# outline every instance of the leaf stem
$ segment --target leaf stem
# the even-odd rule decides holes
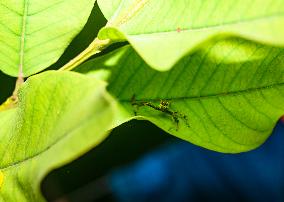
[[[18,92],[20,88],[23,84],[24,82],[24,78],[22,73],[20,73],[17,79],[15,86],[15,88],[11,97],[12,100],[16,103],[18,100]]]
[[[100,52],[111,44],[111,42],[109,39],[105,40],[101,40],[97,38],[86,48],[86,49],[73,59],[61,68],[58,70],[65,70],[69,71],[73,69],[85,61],[92,56]]]
[[[23,84],[24,83],[24,79],[23,74],[20,73],[16,82],[14,91],[13,92],[12,96],[9,97],[5,102],[0,105],[0,111],[8,110],[9,109],[13,108],[17,105],[18,101],[18,92],[20,88]]]

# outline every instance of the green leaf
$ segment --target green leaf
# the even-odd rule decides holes
[[[0,137],[1,141],[0,148],[0,173],[4,174],[3,183],[0,190],[0,201],[42,201],[44,200],[40,193],[40,189],[39,184],[43,177],[50,171],[73,160],[101,142],[106,136],[114,118],[116,108],[113,100],[105,91],[105,82],[98,80],[91,76],[85,76],[77,73],[65,72],[47,72],[32,77],[27,81],[21,89],[19,99],[20,99],[19,106],[15,109],[4,111],[0,113]]]
[[[22,70],[25,77],[38,72],[53,64],[60,56],[76,34],[82,29],[90,14],[94,4],[95,0],[53,0],[43,1],[21,0],[12,1],[8,0],[5,0],[0,2],[0,70],[12,76],[17,76],[20,71]]]
[[[89,61],[81,66],[76,70],[85,73],[91,71],[95,67],[107,68],[112,71],[108,89],[128,112],[129,117],[149,120],[171,134],[193,143],[212,150],[229,153],[236,153],[251,150],[262,144],[269,136],[278,120],[284,112],[284,62],[284,49],[263,46],[238,39],[230,39],[214,43],[190,56],[184,58],[168,72],[158,72],[150,68],[135,52],[131,47],[127,46],[100,58]],[[160,99],[171,103],[168,110],[175,115],[155,109],[149,105],[159,108]],[[134,116],[135,110],[138,116]],[[132,100],[135,94],[135,101]]]
[[[214,40],[230,36],[236,36],[255,41],[267,44],[280,46],[284,46],[284,7],[283,0],[183,0],[157,0],[153,1],[149,0],[98,0],[99,5],[106,18],[109,20],[107,26],[100,31],[99,36],[100,39],[111,39],[115,41],[121,41],[128,40],[134,48],[150,66],[158,70],[168,70],[179,60],[190,52],[212,39]]]

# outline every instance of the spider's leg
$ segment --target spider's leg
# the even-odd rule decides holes
[[[171,112],[170,114],[173,120],[173,121],[176,125],[176,131],[178,131],[179,127],[179,117],[176,115],[178,115],[177,112]]]

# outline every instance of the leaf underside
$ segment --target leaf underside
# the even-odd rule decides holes
[[[100,58],[92,60],[79,67],[77,71],[85,73],[92,71],[93,67],[106,68],[112,70],[112,76],[109,81],[109,90],[118,100],[131,117],[135,118],[135,111],[139,117],[149,120],[169,133],[198,145],[212,150],[229,153],[236,153],[251,150],[262,144],[269,136],[278,120],[284,112],[283,104],[284,100],[284,54],[283,49],[264,46],[237,39],[230,39],[214,43],[208,47],[182,59],[170,72],[158,72],[150,68],[135,52],[132,48],[128,46]],[[177,123],[171,115],[147,106],[137,107],[133,102],[134,95],[137,102],[159,106],[160,100],[167,100],[170,104],[169,110],[180,115],[185,115],[186,119],[180,116]],[[222,49],[222,57],[218,54]],[[225,59],[229,63],[224,63]]]

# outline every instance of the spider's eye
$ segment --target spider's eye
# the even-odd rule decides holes
[[[169,106],[169,102],[165,101],[163,101],[163,105],[165,106]]]

